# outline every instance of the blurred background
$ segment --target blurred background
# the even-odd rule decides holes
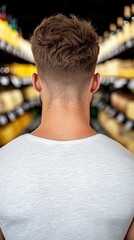
[[[33,131],[40,123],[41,111],[41,107],[37,92],[32,88],[31,76],[36,70],[33,57],[31,52],[29,39],[34,29],[44,17],[54,13],[61,12],[67,14],[72,13],[91,21],[95,28],[99,36],[100,52],[97,64],[96,71],[100,73],[101,77],[101,83],[100,88],[94,96],[90,110],[91,116],[90,125],[99,132],[109,136],[120,143],[134,154],[134,2],[129,0],[82,0],[56,0],[42,1],[40,0],[32,2],[24,1],[6,1],[1,0],[0,3],[0,148],[16,137],[22,134]]]

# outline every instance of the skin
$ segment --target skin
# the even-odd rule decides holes
[[[94,93],[98,90],[100,82],[100,77],[98,73],[94,74],[89,83],[87,90],[84,95],[82,102],[79,103],[70,99],[67,104],[61,99],[57,99],[53,101],[49,102],[50,97],[46,87],[42,82],[38,74],[33,73],[32,78],[33,86],[39,93],[41,98],[42,106],[42,111],[41,122],[38,128],[30,134],[35,136],[44,138],[48,139],[61,140],[69,140],[80,139],[92,136],[98,134],[90,125],[90,111],[89,113],[90,106]],[[128,230],[128,231],[124,240],[134,240],[134,220]],[[5,240],[1,230],[0,232],[0,240]]]
[[[89,125],[90,119],[89,109],[91,101],[92,101],[93,94],[98,90],[100,81],[100,77],[98,73],[94,74],[94,75],[91,80],[89,79],[90,84],[89,85],[86,93],[85,93],[83,98],[81,102],[79,103],[75,101],[70,99],[66,104],[62,99],[58,98],[53,101],[51,101],[51,105],[48,100],[49,99],[50,99],[49,93],[48,93],[47,89],[40,79],[39,75],[34,73],[32,76],[32,80],[34,88],[39,92],[41,98],[42,104],[42,110],[41,123],[38,128],[34,131],[32,133],[33,135],[44,138],[58,140],[70,140],[79,139],[95,135],[97,132]]]
[[[130,226],[126,235],[125,240],[134,240],[134,218]]]
[[[0,230],[0,240],[5,240],[4,236],[3,235],[1,229]]]

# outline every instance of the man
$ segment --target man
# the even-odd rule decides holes
[[[130,240],[134,240],[134,226],[133,222],[134,212],[134,156],[128,150],[118,143],[110,138],[95,131],[90,125],[90,106],[94,93],[99,89],[99,73],[95,73],[96,64],[99,52],[98,36],[90,22],[72,15],[68,16],[59,13],[46,18],[36,27],[30,40],[38,74],[33,73],[32,78],[34,88],[39,92],[42,105],[41,123],[37,129],[31,133],[20,136],[1,148],[0,153],[0,215],[1,239],[12,240],[121,240],[125,239]]]

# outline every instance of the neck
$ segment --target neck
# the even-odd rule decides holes
[[[44,138],[58,140],[68,140],[79,139],[91,136],[97,134],[97,133],[90,125],[90,116],[89,105],[86,109],[86,107],[82,108],[82,107],[72,103],[64,105],[60,103],[56,103],[52,105],[54,106],[47,106],[43,103],[42,110],[41,122],[39,126],[36,130],[32,132],[32,136],[33,135]]]

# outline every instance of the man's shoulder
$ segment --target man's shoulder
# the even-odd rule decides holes
[[[131,152],[123,145],[111,137],[106,135],[101,134],[100,137],[99,142],[100,140],[100,152],[102,148],[102,150],[105,153],[110,157],[114,157],[115,156],[119,157],[123,157],[123,159],[132,159],[132,160],[134,164],[134,154]]]
[[[0,156],[2,156],[2,153],[11,153],[9,152],[13,151],[15,152],[19,147],[20,146],[21,146],[25,144],[26,137],[25,139],[25,134],[23,135],[21,135],[17,137],[1,147],[0,150]]]
[[[20,159],[24,158],[25,154],[25,149],[27,145],[27,141],[25,135],[26,134],[22,135],[21,135],[14,139],[9,142],[0,148],[0,176],[4,174],[2,173],[8,170],[6,169],[11,169],[16,166],[16,164],[19,160]]]

